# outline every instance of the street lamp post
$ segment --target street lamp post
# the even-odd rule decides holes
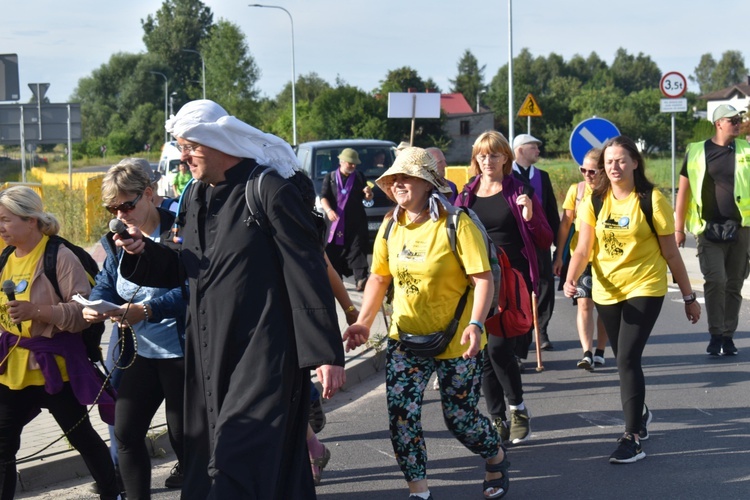
[[[291,52],[292,74],[292,110],[293,118],[292,116],[293,134],[293,145],[297,145],[297,131],[296,108],[296,77],[295,64],[294,41],[294,32],[293,19],[291,14],[288,10],[281,6],[260,4],[250,4],[249,7],[273,8],[282,10],[289,16],[291,27]]]
[[[206,100],[206,90],[205,67],[205,62],[203,57],[199,51],[191,49],[182,49],[183,52],[188,52],[197,54],[200,57],[202,65],[202,81],[203,99]]]
[[[162,76],[164,79],[164,104],[165,124],[169,117],[168,112],[168,81],[167,77],[163,73],[154,71],[150,71],[150,73]],[[165,138],[164,143],[168,142],[168,134],[165,127]]]

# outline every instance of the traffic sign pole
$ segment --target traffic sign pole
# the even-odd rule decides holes
[[[676,178],[676,124],[675,111],[687,111],[686,99],[681,99],[687,90],[687,82],[685,78],[681,73],[672,71],[663,75],[660,81],[660,90],[667,99],[662,99],[661,108],[662,112],[671,112],[671,129],[672,151],[672,206],[675,207],[675,194],[676,188],[675,184]]]

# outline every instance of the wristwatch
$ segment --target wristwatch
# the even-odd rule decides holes
[[[351,305],[345,309],[345,313],[350,313],[355,311],[356,309],[354,305]]]
[[[686,305],[690,304],[696,301],[696,296],[695,292],[690,292],[692,293],[686,296],[683,296],[683,299]]]

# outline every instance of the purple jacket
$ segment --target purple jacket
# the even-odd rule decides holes
[[[94,367],[87,357],[81,335],[67,332],[58,332],[51,338],[38,336],[33,338],[19,337],[9,332],[3,332],[0,338],[0,359],[4,358],[12,347],[16,344],[33,352],[45,379],[45,391],[49,394],[55,394],[61,391],[63,387],[63,379],[53,355],[58,355],[65,358],[66,368],[73,392],[80,404],[85,405],[93,404],[101,388],[103,382],[98,376]],[[105,390],[101,394],[97,402],[102,420],[111,425],[114,423],[114,406],[115,402],[112,394]],[[0,373],[4,373],[7,365],[3,364],[0,368]]]
[[[519,195],[524,194],[524,189],[533,189],[511,176],[503,177],[502,184],[502,193],[511,209],[518,226],[525,246],[521,251],[528,261],[531,281],[535,292],[539,293],[538,283],[539,275],[536,248],[547,250],[552,246],[554,236],[544,214],[544,210],[537,195],[532,194],[532,217],[530,221],[524,221],[521,208],[516,204],[516,200]],[[474,180],[467,184],[456,200],[454,205],[471,208],[476,199],[476,192],[482,176],[477,175]]]

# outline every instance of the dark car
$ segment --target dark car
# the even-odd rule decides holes
[[[326,173],[333,171],[339,167],[339,155],[344,148],[351,148],[357,151],[361,164],[357,166],[358,170],[363,173],[374,194],[373,200],[363,201],[368,221],[368,234],[372,243],[386,213],[395,205],[374,182],[379,177],[391,166],[395,158],[395,143],[389,141],[361,139],[347,139],[345,140],[331,140],[308,142],[300,144],[296,147],[296,152],[302,167],[311,178],[315,186],[316,194],[320,194],[323,178]]]

